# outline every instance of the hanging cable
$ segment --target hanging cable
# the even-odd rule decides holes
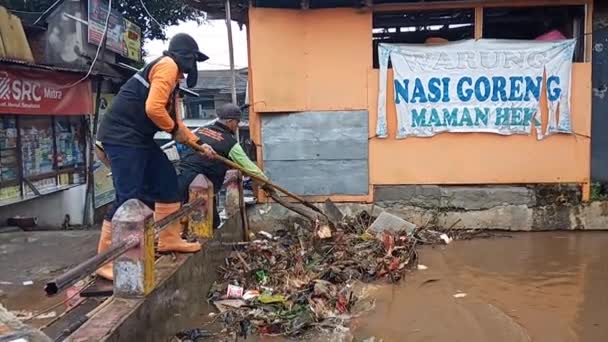
[[[62,87],[62,89],[69,88],[73,87],[87,79],[91,74],[99,56],[103,45],[105,45],[104,42],[105,42],[109,26],[109,21],[111,14],[112,4],[112,0],[108,0],[108,7],[107,12],[108,12],[106,17],[104,30],[99,44],[94,58],[89,69],[87,73],[84,77],[73,83],[66,86]]]
[[[162,29],[163,25],[160,24],[148,10],[146,6],[145,5],[143,0],[140,0],[140,2],[144,10],[153,22],[157,25]]]
[[[36,25],[46,14],[55,9],[55,8],[59,3],[63,1],[64,0],[57,0],[49,7],[34,21],[33,25]]]

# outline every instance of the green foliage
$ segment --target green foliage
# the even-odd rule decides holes
[[[602,187],[603,186],[599,183],[595,182],[591,184],[591,188],[590,199],[592,201],[600,201],[607,200],[608,196]]]
[[[134,22],[142,28],[143,37],[149,39],[167,39],[164,30],[167,26],[175,25],[180,21],[196,20],[200,23],[204,16],[203,12],[186,5],[184,1],[178,0],[144,0],[146,6],[150,13],[163,27],[160,27],[148,16],[143,7],[140,0],[113,0],[112,7],[122,13],[128,19]],[[15,11],[42,12],[49,8],[57,0],[0,0],[0,5]]]
[[[144,38],[153,39],[167,39],[164,30],[165,27],[175,25],[182,21],[196,20],[200,24],[204,16],[203,12],[186,5],[183,1],[149,0],[145,0],[146,7],[150,13],[163,27],[160,27],[152,20],[148,16],[139,0],[124,0],[118,2],[118,5],[114,7],[120,11],[128,19],[134,21],[137,25],[141,27]]]

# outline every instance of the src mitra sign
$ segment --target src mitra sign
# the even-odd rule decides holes
[[[483,40],[468,40],[433,46],[400,44],[379,44],[380,73],[377,136],[387,137],[386,116],[387,76],[388,62],[392,63],[394,74],[394,103],[396,107],[398,126],[397,138],[405,138],[410,136],[429,137],[441,132],[485,132],[505,135],[518,134],[530,134],[532,125],[536,126],[539,139],[554,133],[571,133],[570,114],[570,79],[575,40],[549,42],[481,39]],[[546,132],[541,132],[540,98],[544,95],[548,100],[548,119]]]
[[[30,69],[0,69],[0,113],[5,114],[59,115],[79,115],[90,114],[92,107],[92,97],[89,82],[81,82],[75,85],[73,84],[81,78],[80,74],[70,74],[46,71],[34,71]]]

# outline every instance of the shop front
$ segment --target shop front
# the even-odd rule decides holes
[[[284,1],[254,1],[248,12],[248,29],[251,109],[250,118],[251,136],[257,147],[258,162],[272,179],[293,191],[320,201],[329,196],[336,202],[374,202],[383,189],[401,189],[396,198],[430,187],[486,187],[576,184],[586,200],[589,196],[591,125],[591,52],[593,0],[550,1],[546,0],[440,1],[367,1],[363,8],[351,9],[352,1],[307,2],[310,7],[286,6]],[[268,51],[282,51],[268,59]]]
[[[41,70],[30,67],[12,67],[0,66],[0,223],[12,216],[34,216],[39,218],[39,222],[45,225],[56,225],[64,222],[66,215],[70,215],[73,223],[81,218],[84,205],[86,174],[86,139],[87,129],[85,117],[92,112],[92,96],[89,80],[81,81],[82,75],[77,73]]]

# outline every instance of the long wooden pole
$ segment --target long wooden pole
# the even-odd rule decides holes
[[[325,217],[329,219],[326,214],[317,207],[303,198],[274,183],[269,180],[250,172],[230,160],[219,155],[216,155],[215,158],[223,163],[230,168],[238,170],[242,173],[248,176],[259,183],[267,186],[274,190],[281,192],[297,201]],[[190,143],[189,146],[197,151],[201,152],[205,152],[203,148],[199,144]]]

